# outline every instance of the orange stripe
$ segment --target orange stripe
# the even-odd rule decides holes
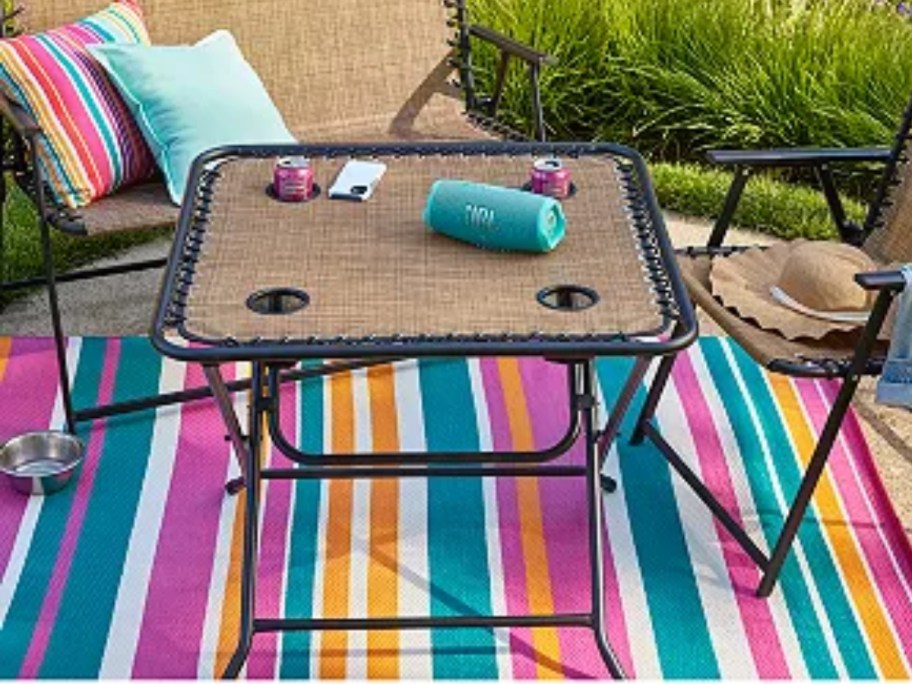
[[[351,536],[351,519],[353,508],[353,481],[335,480],[329,483],[328,512],[323,582],[323,615],[327,618],[347,617],[349,613]],[[354,410],[351,373],[334,374],[329,381],[331,397],[332,423],[332,452],[337,453],[350,453],[354,451]],[[347,632],[323,632],[321,644],[320,678],[340,679],[346,677]]]
[[[381,479],[372,481],[370,508],[370,560],[368,570],[368,613],[370,617],[389,617],[397,615],[399,607],[398,594],[398,542],[399,482],[394,479]],[[373,446],[373,451],[391,453],[400,449],[395,393],[394,372],[393,366],[378,366],[368,370]],[[399,648],[400,636],[397,631],[373,631],[368,633],[368,677],[372,679],[397,679],[399,675]]]
[[[12,342],[12,338],[8,337],[0,337],[0,382],[2,382],[5,376],[11,352]]]
[[[850,532],[848,525],[844,524],[844,516],[830,474],[825,470],[815,491],[813,500],[821,519],[824,528],[842,570],[842,575],[852,597],[881,670],[882,677],[892,679],[905,679],[909,676],[879,597],[872,583],[864,561]],[[769,374],[770,383],[787,423],[802,464],[806,468],[815,445],[815,440],[800,404],[794,386],[786,376]]]
[[[236,509],[232,535],[229,568],[223,595],[221,619],[215,670],[216,676],[220,675],[226,667],[237,646],[240,627],[240,608],[241,564],[243,548],[243,524],[246,505],[246,496],[241,496]]]
[[[529,611],[533,614],[541,615],[554,613],[553,597],[544,534],[538,478],[519,478],[516,482]],[[531,450],[536,447],[518,363],[517,359],[499,359],[498,364],[514,450]],[[556,679],[564,676],[559,667],[561,656],[557,628],[537,628],[532,630],[533,644],[536,660],[536,678]]]

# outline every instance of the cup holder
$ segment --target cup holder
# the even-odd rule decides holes
[[[291,288],[272,288],[256,292],[249,296],[245,305],[252,311],[261,315],[287,315],[303,309],[309,305],[310,297],[306,292]]]
[[[554,310],[569,312],[581,311],[590,308],[599,302],[600,298],[597,292],[591,288],[575,285],[559,285],[542,289],[535,297],[541,305]]]

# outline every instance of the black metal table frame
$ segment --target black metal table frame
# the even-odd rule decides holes
[[[245,490],[244,544],[241,577],[241,618],[238,645],[222,676],[235,678],[243,667],[256,633],[281,631],[427,629],[441,627],[578,627],[591,629],[609,674],[618,679],[625,674],[606,636],[604,602],[602,489],[612,489],[615,483],[602,473],[605,458],[652,358],[677,352],[693,342],[697,330],[695,314],[680,277],[645,165],[636,151],[618,145],[561,143],[441,143],[427,144],[327,146],[236,146],[209,151],[195,161],[188,186],[190,199],[185,202],[162,287],[151,337],[158,351],[180,360],[201,363],[241,467],[242,479],[229,484],[229,491]],[[411,154],[571,155],[610,154],[628,159],[637,184],[629,189],[633,220],[651,251],[643,255],[664,316],[661,328],[643,333],[548,337],[481,336],[408,339],[330,340],[325,341],[201,339],[183,327],[185,270],[196,260],[203,237],[194,232],[195,221],[207,218],[209,187],[202,183],[214,164],[233,157],[406,155]],[[585,477],[591,606],[588,612],[545,615],[481,615],[363,618],[256,618],[255,603],[261,487],[265,479],[364,479],[392,477]],[[399,358],[468,357],[474,356],[538,356],[566,366],[569,409],[568,425],[562,437],[549,448],[532,451],[318,454],[305,453],[289,442],[280,429],[279,398],[283,380],[339,372],[334,367],[289,371],[305,358],[348,360],[342,370]],[[631,356],[637,360],[604,428],[596,428],[595,358],[599,356]],[[243,433],[219,365],[237,360],[253,363],[247,436]],[[261,455],[265,427],[274,445],[298,467],[263,468]],[[559,465],[551,463],[575,445],[581,434],[585,445],[585,465]],[[169,330],[203,345],[182,346],[168,338]]]

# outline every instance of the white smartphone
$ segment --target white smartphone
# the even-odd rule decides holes
[[[350,160],[345,165],[336,178],[328,193],[330,199],[344,199],[358,201],[366,201],[371,197],[377,185],[387,169],[384,163],[359,160]]]

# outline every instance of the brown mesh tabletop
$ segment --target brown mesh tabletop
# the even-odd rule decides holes
[[[615,481],[604,472],[605,459],[655,354],[672,354],[695,339],[696,324],[643,162],[635,152],[613,145],[470,143],[445,143],[390,146],[307,146],[226,148],[209,152],[195,161],[157,309],[152,338],[159,351],[181,360],[201,362],[243,476],[227,485],[230,493],[245,489],[238,643],[223,676],[240,674],[257,632],[339,630],[528,627],[576,627],[589,629],[609,674],[622,678],[624,670],[607,639],[604,580],[602,491],[613,491]],[[588,570],[591,588],[589,608],[575,612],[319,618],[308,616],[257,617],[255,587],[263,480],[391,478],[576,477],[587,509]],[[539,355],[566,368],[567,425],[561,437],[544,447],[515,449],[343,452],[314,453],[282,430],[282,383],[309,380],[402,357]],[[434,180],[463,179],[519,189],[528,182],[534,158],[548,155],[561,158],[571,173],[577,191],[561,202],[566,219],[566,238],[549,254],[490,251],[431,232],[423,223],[423,207]],[[277,156],[308,156],[322,192],[304,204],[281,203],[267,191]],[[327,191],[341,168],[351,158],[378,158],[389,167],[372,197],[366,203],[330,200]],[[598,427],[595,356],[626,355],[637,357],[603,427]],[[251,361],[246,435],[220,369],[221,362]],[[264,435],[295,467],[264,467]],[[558,461],[581,440],[586,450],[584,463]],[[325,363],[297,364],[304,359],[324,359]]]
[[[670,344],[659,340],[677,321],[692,322],[692,313],[683,292],[642,162],[632,151],[610,145],[458,144],[356,147],[237,148],[214,152],[197,164],[162,293],[154,336],[179,356],[188,352],[186,346],[167,343],[175,334],[208,350],[211,358],[322,357],[378,354],[425,355],[460,353],[519,354],[629,354],[631,345]],[[529,180],[533,158],[547,154],[559,155],[572,175],[576,193],[562,202],[567,223],[566,238],[552,253],[540,254],[486,250],[429,231],[421,215],[432,182],[451,177],[520,189]],[[305,203],[283,203],[267,193],[276,157],[292,153],[310,157],[320,195]],[[326,191],[343,165],[354,158],[380,158],[388,168],[374,195],[366,203],[330,199]],[[585,294],[559,295],[568,289]]]

